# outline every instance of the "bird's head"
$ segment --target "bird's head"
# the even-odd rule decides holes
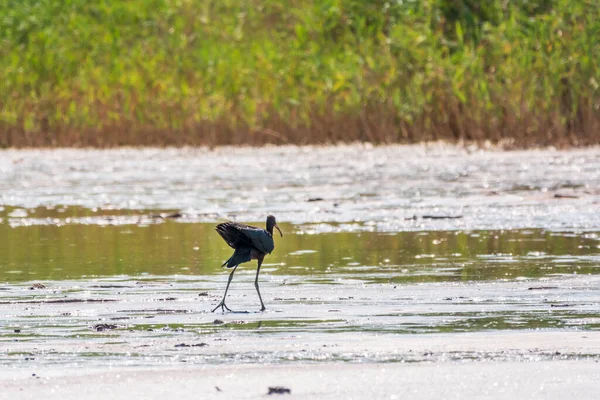
[[[282,238],[283,235],[281,231],[276,222],[276,218],[272,215],[269,215],[267,218],[266,225],[267,231],[272,234],[273,234],[273,228],[276,228],[279,232]]]

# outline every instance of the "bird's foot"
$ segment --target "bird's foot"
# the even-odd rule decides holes
[[[211,311],[214,312],[220,307],[221,307],[223,313],[225,310],[225,309],[230,312],[234,312],[228,307],[227,307],[224,301],[222,301]]]
[[[264,312],[266,309],[264,305],[263,305],[260,310],[262,312]]]

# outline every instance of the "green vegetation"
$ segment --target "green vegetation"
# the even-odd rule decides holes
[[[600,142],[600,2],[593,0],[319,0],[134,0],[128,1],[106,0],[6,0],[0,3],[0,146],[77,146],[300,143],[317,143],[343,141],[412,142],[427,140],[510,140],[517,145],[580,145]]]

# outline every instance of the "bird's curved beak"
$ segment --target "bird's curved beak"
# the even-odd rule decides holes
[[[274,226],[279,232],[281,236],[282,238],[283,236],[283,234],[277,224],[274,225]]]

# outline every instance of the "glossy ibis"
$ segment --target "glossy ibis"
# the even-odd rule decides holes
[[[239,264],[247,262],[256,259],[258,264],[255,281],[255,287],[257,291],[261,305],[261,311],[266,310],[260,292],[258,282],[258,278],[261,265],[266,254],[270,254],[274,249],[273,228],[277,229],[282,237],[283,235],[277,224],[275,216],[269,215],[266,221],[266,230],[261,228],[251,226],[231,221],[225,222],[217,225],[216,230],[229,246],[235,250],[233,254],[222,266],[226,266],[233,269],[229,276],[224,296],[222,300],[212,311],[213,312],[220,307],[223,310],[233,311],[226,306],[225,301],[228,289],[235,271]]]

